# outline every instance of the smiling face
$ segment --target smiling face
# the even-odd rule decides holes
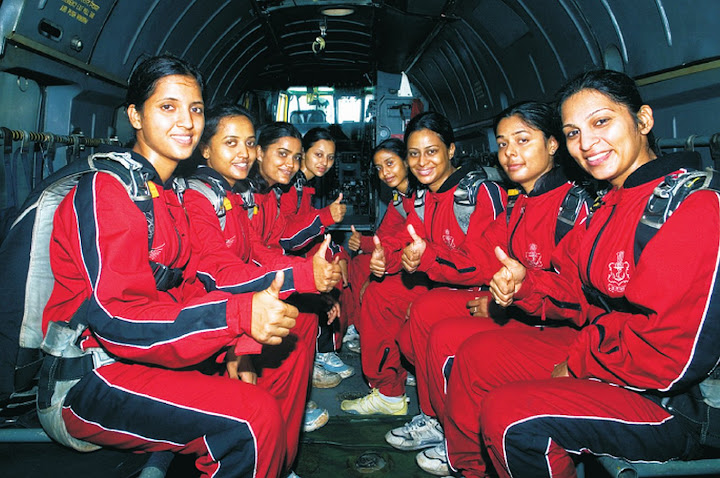
[[[373,163],[378,173],[379,179],[385,183],[388,187],[399,190],[404,193],[407,191],[408,183],[408,168],[407,163],[393,152],[388,150],[379,150],[373,157]]]
[[[563,132],[566,138],[568,150],[578,164],[596,179],[609,181],[616,188],[622,187],[628,176],[639,167],[656,157],[649,147],[647,137],[654,123],[652,111],[648,105],[642,106],[635,117],[626,106],[615,101],[601,92],[591,89],[584,89],[567,98],[562,105]]]
[[[428,186],[431,191],[436,192],[455,170],[450,161],[455,151],[454,143],[447,147],[443,142],[438,134],[428,129],[422,129],[412,132],[407,140],[408,162],[409,167],[420,183]]]
[[[307,179],[311,179],[314,177],[322,177],[333,166],[335,158],[335,142],[328,140],[318,140],[304,153],[301,168]]]
[[[544,174],[552,169],[554,162],[552,155],[557,151],[558,143],[552,135],[547,141],[542,131],[531,126],[519,115],[514,115],[502,119],[498,124],[496,134],[498,149],[498,160],[510,179],[522,186],[526,193],[531,192],[536,181]]]
[[[132,126],[136,131],[136,143],[133,149],[151,162],[163,180],[167,180],[173,172],[179,161],[189,157],[197,145],[204,126],[204,108],[201,90],[196,80],[192,76],[178,75],[169,75],[158,80],[152,93],[142,105],[128,105],[128,117]]]
[[[207,145],[201,145],[201,152],[209,167],[220,173],[228,182],[232,186],[239,180],[245,179],[256,158],[255,132],[251,121],[246,116],[229,116],[221,119],[214,134]]]
[[[271,186],[278,183],[283,184],[288,184],[293,175],[299,170],[300,162],[302,154],[302,148],[300,139],[288,136],[279,138],[279,139],[265,148],[258,147],[257,155],[257,160],[260,162],[259,169],[260,174],[268,183]]]

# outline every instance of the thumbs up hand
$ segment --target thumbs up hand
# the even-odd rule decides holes
[[[414,272],[420,264],[422,256],[427,246],[427,244],[416,232],[412,225],[408,225],[407,229],[412,239],[411,243],[404,248],[402,256],[402,264],[405,270],[409,272]]]
[[[527,269],[519,262],[509,257],[500,247],[495,247],[495,254],[503,266],[493,277],[490,284],[490,290],[496,303],[503,307],[507,307],[513,302],[514,296],[519,290],[526,276]]]
[[[272,283],[266,290],[253,294],[252,303],[252,315],[251,336],[261,344],[276,345],[282,343],[282,338],[288,335],[291,328],[295,326],[298,309],[279,300],[279,295],[284,279],[283,271],[278,271]]]
[[[336,262],[329,262],[325,259],[331,237],[328,233],[325,237],[323,242],[318,250],[312,257],[313,269],[313,273],[316,289],[321,292],[328,292],[335,286],[342,276],[340,265]]]
[[[334,222],[338,223],[342,221],[346,212],[346,205],[341,203],[344,194],[340,193],[338,197],[334,202],[330,204],[329,209]]]
[[[377,277],[381,277],[385,274],[386,268],[386,262],[384,249],[377,235],[373,236],[373,240],[375,247],[372,253],[370,261],[370,269],[371,273]]]
[[[352,233],[348,241],[348,248],[353,251],[359,251],[361,244],[361,235],[354,227],[354,225],[351,225],[351,229]]]

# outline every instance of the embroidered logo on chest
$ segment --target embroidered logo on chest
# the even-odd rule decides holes
[[[225,243],[226,247],[231,248],[235,243],[237,239],[236,240],[236,236],[232,236],[232,237],[225,240]]]
[[[149,252],[149,259],[155,261],[157,261],[160,257],[162,253],[165,246],[165,243],[164,243],[152,248]]]
[[[630,278],[629,269],[629,263],[624,260],[625,251],[619,251],[616,256],[616,260],[608,264],[608,289],[610,292],[623,293]]]
[[[526,259],[530,265],[534,268],[539,269],[543,269],[542,254],[538,250],[538,246],[534,243],[530,243],[528,251],[525,254]]]
[[[454,237],[451,234],[449,229],[445,229],[442,238],[445,245],[452,249],[454,249],[457,247],[455,241]]]

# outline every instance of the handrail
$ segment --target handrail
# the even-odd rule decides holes
[[[59,135],[46,132],[30,132],[22,130],[12,130],[5,128],[0,128],[0,139],[5,139],[6,132],[13,141],[20,141],[50,143],[60,144],[70,146],[76,145],[76,144],[89,147],[96,147],[102,144],[109,144],[120,145],[118,137],[104,138],[88,138],[81,134]]]
[[[695,147],[709,147],[715,144],[720,144],[720,133],[715,133],[715,134],[708,136],[691,135],[686,138],[669,138],[665,139],[661,138],[655,143],[661,148],[682,148],[691,149]]]

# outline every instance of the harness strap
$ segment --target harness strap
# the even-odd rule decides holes
[[[563,200],[558,214],[555,232],[555,241],[556,245],[560,242],[565,235],[574,227],[583,205],[589,202],[589,196],[583,188],[577,185],[573,185],[568,192]]]
[[[157,290],[164,291],[177,287],[183,282],[183,277],[184,269],[180,268],[173,268],[150,260],[150,265],[153,272]]]
[[[589,304],[602,308],[607,313],[615,311],[616,312],[634,313],[633,314],[641,313],[641,309],[631,304],[625,297],[613,298],[606,295],[590,285],[584,284],[582,286],[583,292]]]
[[[95,368],[92,354],[69,358],[67,357],[54,357],[56,360],[54,366],[54,378],[58,381],[66,381],[80,379]]]

